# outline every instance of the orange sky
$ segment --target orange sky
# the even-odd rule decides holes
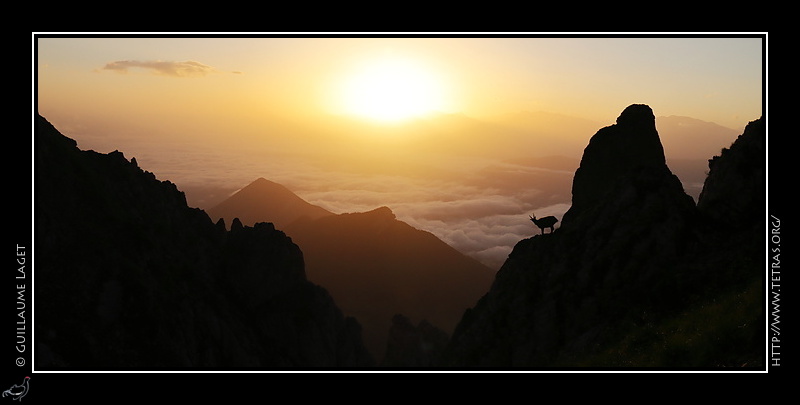
[[[568,208],[569,200],[546,199],[549,185],[519,190],[498,181],[538,170],[510,160],[557,154],[578,160],[587,141],[600,127],[612,124],[624,107],[637,102],[650,105],[657,116],[683,116],[718,124],[740,133],[747,123],[763,115],[765,37],[756,34],[705,38],[630,37],[620,38],[505,38],[486,36],[475,38],[335,38],[323,35],[313,38],[222,38],[218,35],[200,38],[70,38],[60,35],[35,35],[34,108],[66,135],[77,140],[81,148],[107,152],[118,149],[163,180],[170,180],[187,190],[202,187],[230,192],[261,176],[283,184],[306,199],[337,212],[360,211],[387,204],[400,218],[479,255],[502,255],[520,238],[530,234],[529,211],[560,215]]]
[[[313,114],[341,112],[354,91],[346,83],[369,81],[363,76],[373,74],[372,86],[384,89],[397,100],[398,87],[414,93],[412,86],[421,85],[426,89],[417,92],[417,102],[445,112],[457,112],[476,117],[519,111],[549,111],[604,121],[632,102],[647,103],[662,115],[683,115],[738,128],[761,112],[763,38],[321,38],[38,38],[36,42],[37,93],[39,109],[78,112],[94,111],[94,115],[139,115],[168,122],[190,115],[194,121],[217,120],[244,119],[255,122],[264,117],[290,117],[298,120]],[[378,83],[382,75],[392,77],[395,83]],[[417,83],[423,75],[428,82]]]

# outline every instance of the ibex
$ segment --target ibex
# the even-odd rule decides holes
[[[554,230],[554,226],[558,221],[557,217],[552,216],[548,216],[541,218],[537,219],[535,214],[530,216],[530,220],[537,226],[541,229],[542,234],[544,234],[544,228],[551,228],[551,234]]]

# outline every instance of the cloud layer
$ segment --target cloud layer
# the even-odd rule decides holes
[[[186,192],[189,205],[210,208],[227,196],[259,177],[264,177],[284,185],[305,200],[335,213],[364,212],[383,206],[389,207],[399,219],[418,229],[430,232],[458,250],[484,263],[494,270],[499,269],[516,243],[539,232],[527,218],[533,211],[539,216],[555,215],[560,218],[569,207],[572,173],[511,163],[477,161],[470,165],[464,163],[457,172],[449,171],[447,175],[425,177],[397,174],[381,174],[332,170],[311,164],[302,159],[292,160],[285,157],[279,160],[256,155],[238,155],[234,158],[210,151],[180,154],[164,149],[156,151],[143,150],[137,157],[140,166],[149,168],[161,179],[170,179]],[[548,182],[534,180],[543,173],[547,173]],[[531,177],[534,181],[520,182],[520,177]]]
[[[438,150],[421,137],[415,140],[411,152],[401,153],[400,149],[377,142],[356,142],[338,134],[329,141],[297,131],[288,133],[301,145],[297,149],[275,147],[281,134],[276,130],[262,148],[251,142],[233,142],[236,137],[226,138],[227,146],[202,142],[166,142],[159,137],[122,146],[115,143],[108,150],[121,149],[127,158],[136,157],[140,167],[153,172],[159,179],[172,181],[185,193],[190,206],[207,209],[211,208],[236,191],[260,177],[282,184],[305,200],[335,213],[364,212],[383,206],[389,207],[399,219],[416,228],[430,232],[460,251],[498,270],[516,243],[541,231],[529,221],[528,215],[534,213],[540,217],[553,215],[560,219],[570,206],[572,179],[581,155],[540,155],[543,149],[524,144],[516,137],[507,141],[525,156],[510,158],[507,153],[486,154],[452,153],[450,146],[465,144],[466,134]],[[670,165],[686,184],[702,184],[707,161],[671,160]],[[492,132],[486,144],[498,144],[505,139],[504,134]],[[673,131],[665,130],[662,137],[669,140],[677,138]]]

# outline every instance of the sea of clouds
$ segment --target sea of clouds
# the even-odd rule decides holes
[[[572,156],[562,156],[557,159],[504,159],[506,154],[442,154],[438,149],[430,154],[394,155],[388,148],[370,155],[370,148],[351,155],[316,150],[317,155],[306,153],[315,142],[300,142],[301,148],[293,150],[265,148],[222,147],[201,142],[170,141],[165,137],[151,138],[147,141],[136,141],[134,134],[126,137],[124,131],[113,131],[114,137],[105,136],[109,131],[96,131],[98,135],[84,129],[68,129],[65,134],[76,138],[79,148],[108,152],[120,149],[128,159],[136,158],[140,167],[155,174],[158,179],[172,181],[184,192],[190,206],[209,209],[259,177],[280,183],[305,200],[335,213],[365,212],[383,206],[389,207],[399,219],[418,229],[430,232],[458,250],[482,262],[494,270],[499,269],[516,243],[541,231],[529,221],[529,215],[561,217],[570,208],[572,179],[580,158],[580,150],[571,147]],[[670,166],[686,185],[687,192],[696,199],[705,174],[706,159],[671,160]],[[669,141],[680,138],[667,125],[662,134],[668,156],[673,155]],[[521,156],[536,156],[531,147],[519,146],[520,138],[515,138],[507,150],[519,149]],[[713,142],[697,156],[711,156],[718,144],[729,145],[726,140]],[[686,137],[698,145],[697,137]],[[587,140],[592,133],[583,131]]]
[[[456,168],[441,161],[442,170],[431,169],[430,173],[374,173],[344,169],[336,170],[303,156],[271,156],[267,154],[229,155],[225,150],[196,148],[184,151],[142,147],[125,154],[128,159],[135,157],[140,167],[153,173],[161,180],[170,180],[185,192],[189,206],[209,209],[260,176],[283,185],[305,200],[337,214],[369,211],[382,206],[390,207],[398,219],[418,229],[430,232],[459,251],[480,261],[494,270],[498,270],[516,243],[539,232],[527,216],[535,212],[537,216],[555,215],[560,218],[569,207],[572,172],[482,159],[461,160]],[[519,178],[538,178],[551,179],[538,185],[518,182]]]

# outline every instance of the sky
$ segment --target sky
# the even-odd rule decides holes
[[[755,34],[599,36],[476,35],[430,36],[377,35],[342,38],[329,34],[294,36],[205,34],[183,37],[88,34],[77,37],[56,33],[33,33],[33,108],[83,148],[106,153],[117,149],[162,180],[170,180],[187,193],[190,205],[206,208],[260,176],[283,184],[306,200],[337,213],[364,211],[388,205],[402,221],[433,233],[459,249],[497,268],[516,242],[534,232],[527,214],[560,216],[569,208],[571,178],[583,148],[597,130],[612,123],[625,107],[634,103],[647,103],[658,117],[687,117],[719,126],[728,138],[709,140],[709,151],[725,147],[746,124],[764,114],[766,36]],[[670,148],[675,158],[684,158],[695,144]],[[661,140],[670,143],[670,132],[665,128]]]

